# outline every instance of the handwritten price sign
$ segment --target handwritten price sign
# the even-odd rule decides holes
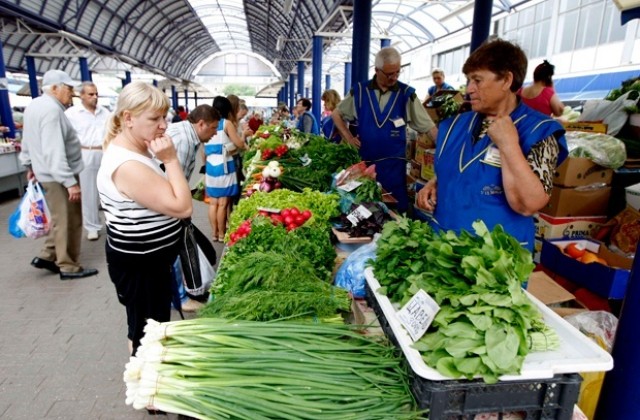
[[[396,314],[402,325],[408,332],[414,342],[420,339],[424,334],[440,309],[439,305],[424,290],[420,289]]]

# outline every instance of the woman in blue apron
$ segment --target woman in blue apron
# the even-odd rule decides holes
[[[519,47],[506,41],[498,39],[487,42],[472,53],[462,69],[468,79],[467,92],[469,96],[472,110],[441,122],[436,146],[435,165],[436,178],[428,183],[418,194],[418,206],[434,212],[434,228],[472,231],[472,222],[482,219],[490,230],[499,223],[526,248],[532,251],[534,243],[534,223],[532,215],[549,203],[554,169],[568,156],[563,127],[559,123],[521,103],[516,93],[525,78],[527,63],[526,55]]]

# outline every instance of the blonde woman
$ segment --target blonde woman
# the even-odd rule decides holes
[[[339,132],[334,128],[334,124],[331,115],[333,111],[341,100],[340,94],[335,89],[329,89],[324,91],[321,97],[324,105],[324,109],[320,123],[322,132],[325,138],[334,143],[339,143],[341,139]]]
[[[236,164],[233,159],[233,155],[246,148],[245,142],[238,134],[238,122],[237,118],[239,107],[239,97],[230,94],[227,98],[231,108],[226,116],[221,112],[222,119],[219,124],[217,134],[205,145],[206,165],[206,192],[209,199],[209,217],[214,241],[223,242],[226,230],[228,214],[233,197],[239,193],[239,187],[236,172]],[[220,107],[216,107],[215,101],[223,101],[215,97],[213,106],[220,110]]]
[[[104,153],[97,179],[97,183],[101,204],[104,209],[107,229],[106,254],[110,278],[115,286],[119,301],[126,307],[130,353],[135,354],[143,334],[143,328],[148,317],[160,322],[170,321],[171,289],[171,266],[177,257],[179,240],[182,229],[180,220],[192,216],[192,200],[190,190],[172,141],[165,133],[167,126],[165,118],[169,105],[166,95],[155,87],[142,82],[134,82],[127,85],[119,95],[115,110],[109,120],[103,148]],[[153,158],[154,154],[165,166],[164,172]]]

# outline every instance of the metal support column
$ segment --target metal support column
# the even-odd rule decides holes
[[[391,45],[391,39],[385,38],[386,39],[381,39],[380,41],[381,45],[380,43],[381,48],[390,47]]]
[[[153,79],[152,82],[152,83],[154,87],[158,87],[158,83],[157,79]]]
[[[368,79],[369,67],[370,37],[371,31],[372,1],[355,1],[353,12],[353,32],[352,57],[353,71],[351,81],[351,85]]]
[[[0,40],[0,117],[2,121],[2,125],[8,128],[10,130],[5,135],[6,137],[15,139],[16,131],[12,113],[8,90],[8,81],[6,77],[6,74],[2,43]]]
[[[292,113],[294,105],[295,105],[295,75],[292,73],[290,73],[289,78],[289,111]]]
[[[352,63],[348,62],[345,63],[344,80],[344,96],[346,96],[349,92],[351,88],[352,84]]]
[[[81,81],[84,82],[88,82],[92,81],[90,72],[88,64],[88,59],[85,57],[80,57],[79,60],[80,67]]]
[[[304,76],[305,66],[303,61],[298,61],[297,66],[297,76],[298,80],[297,91],[298,95],[295,101],[294,100],[294,104],[296,103],[298,99],[305,96],[304,93]]]
[[[27,70],[29,77],[29,82],[31,97],[35,99],[39,96],[40,92],[39,93],[39,88],[37,80],[37,74],[35,62],[35,58],[31,56],[27,56],[26,59],[27,66]]]
[[[325,77],[325,90],[330,89],[331,87],[331,76],[330,74],[326,74]]]
[[[131,83],[131,72],[129,71],[125,71],[125,76],[124,83],[123,87],[130,83]]]
[[[173,85],[171,85],[171,89],[172,105],[173,110],[177,113],[178,103],[178,97],[176,87]]]
[[[472,52],[488,39],[490,33],[491,21],[491,16],[493,0],[476,0],[474,6],[474,10],[471,39],[470,50]]]
[[[188,112],[189,112],[188,99],[188,90],[186,89],[184,90],[185,106],[185,111]]]

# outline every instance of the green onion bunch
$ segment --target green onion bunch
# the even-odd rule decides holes
[[[392,346],[362,335],[349,326],[308,325],[285,322],[270,323],[202,318],[183,321],[160,323],[150,320],[145,328],[145,334],[136,356],[131,358],[124,373],[127,390],[127,403],[138,409],[151,408],[202,419],[414,419],[425,413],[417,411],[409,390],[407,372]]]

